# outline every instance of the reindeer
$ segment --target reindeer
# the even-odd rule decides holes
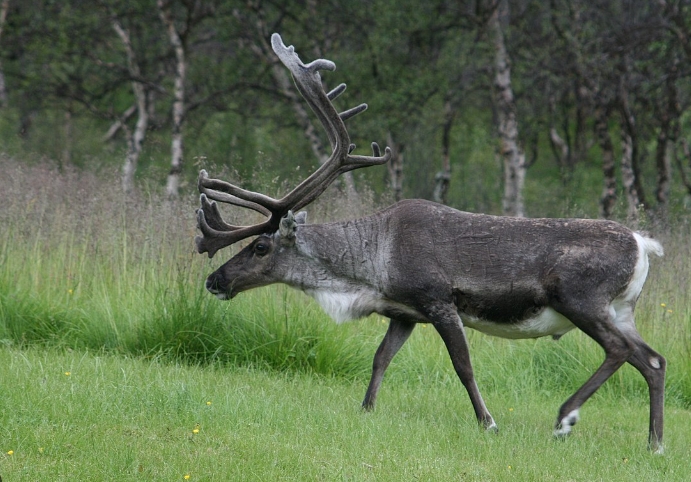
[[[327,94],[323,89],[319,70],[333,71],[336,64],[323,58],[304,65],[292,47],[286,47],[278,33],[271,38],[273,50],[292,74],[296,87],[324,126],[333,150],[328,160],[283,198],[276,199],[212,178],[202,169],[198,181],[202,206],[196,213],[201,236],[195,237],[198,251],[212,257],[220,249],[247,238],[258,237],[208,277],[205,288],[224,301],[244,291],[274,283],[283,283],[308,293],[337,323],[377,313],[390,319],[388,329],[374,357],[371,379],[362,406],[372,411],[386,368],[418,323],[431,323],[444,341],[456,372],[469,396],[479,424],[489,430],[497,427],[478,389],[471,364],[465,327],[504,338],[534,338],[551,335],[556,339],[577,327],[603,347],[606,356],[600,368],[560,407],[554,430],[555,437],[567,436],[579,418],[579,408],[626,361],[645,377],[650,396],[649,449],[662,452],[665,359],[645,343],[634,324],[634,308],[647,276],[649,254],[663,255],[660,243],[612,221],[577,219],[525,219],[466,213],[425,200],[405,200],[361,219],[323,224],[307,224],[305,212],[296,212],[316,199],[340,174],[359,168],[387,163],[392,153],[387,147],[383,156],[376,142],[372,144],[373,156],[355,156],[344,121],[368,108],[366,103],[339,114],[331,102],[346,88],[343,83]],[[215,201],[248,208],[266,216],[266,221],[246,227],[225,223]]]

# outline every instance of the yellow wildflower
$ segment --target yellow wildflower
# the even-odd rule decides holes
[[[13,450],[9,450],[7,453],[7,455],[11,455],[10,456],[14,454],[14,451]]]

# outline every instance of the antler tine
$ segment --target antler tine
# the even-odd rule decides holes
[[[363,103],[358,106],[355,107],[347,110],[339,114],[339,117],[344,121],[360,113],[365,111],[368,107],[367,103]]]
[[[328,98],[331,102],[335,99],[346,90],[346,85],[345,83],[341,83],[335,88],[330,91],[327,95]]]
[[[217,204],[214,202],[210,202],[206,194],[202,193],[200,197],[200,207],[197,211],[198,221],[198,226],[201,231],[201,225],[199,217],[199,212],[204,213],[204,223],[215,231],[232,231],[236,229],[236,227],[227,223],[223,220]]]
[[[238,227],[225,224],[230,230],[218,230],[211,226],[207,222],[204,208],[197,210],[197,223],[202,235],[195,237],[196,248],[199,253],[207,252],[209,258],[212,258],[218,250],[233,244],[243,239],[264,233],[272,229],[271,219],[256,225]],[[215,203],[210,204],[215,206]]]
[[[251,201],[246,200],[236,196],[229,194],[224,191],[206,187],[200,184],[199,189],[200,192],[210,199],[221,202],[237,206],[248,208],[267,216],[271,216],[271,211],[266,207]],[[221,183],[224,181],[213,180],[209,180]],[[209,185],[215,185],[217,184],[209,182]]]
[[[389,163],[392,153],[390,148],[386,146],[384,156],[381,156],[381,151],[377,143],[372,143],[373,156],[348,156],[349,162],[340,167],[337,171],[334,171],[324,184],[327,188],[339,175],[352,170],[371,165],[377,165]],[[292,207],[293,211],[298,211],[312,202],[326,189],[316,185],[314,189],[307,194]]]
[[[197,225],[202,234],[194,239],[199,253],[207,252],[210,258],[220,249],[246,238],[269,231],[279,222],[281,216],[277,218],[272,210],[276,205],[276,200],[267,196],[245,190],[224,181],[209,178],[207,171],[203,170],[199,173],[198,188],[201,193],[200,200],[201,205],[197,212]],[[227,223],[223,220],[217,204],[209,199],[251,209],[269,217],[265,222],[250,226],[235,226]]]
[[[210,198],[218,201],[249,208],[268,216],[277,208],[277,201],[269,196],[243,189],[225,181],[209,178],[208,174],[205,170],[201,170],[198,179],[198,190],[206,195]]]
[[[341,113],[339,115],[343,121],[344,121],[366,110],[369,106],[365,103],[355,107]],[[341,83],[327,94],[329,101],[332,101],[342,94],[346,89],[346,83]]]

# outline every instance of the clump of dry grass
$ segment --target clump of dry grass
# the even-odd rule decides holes
[[[61,170],[49,164],[25,165],[7,158],[0,158],[0,168],[4,174],[3,189],[0,193],[0,202],[3,208],[0,212],[0,222],[5,226],[12,228],[15,242],[28,244],[40,242],[50,246],[68,237],[75,243],[82,243],[93,247],[114,248],[108,243],[120,244],[120,236],[125,235],[135,244],[160,243],[156,248],[178,243],[189,243],[189,236],[194,230],[194,211],[187,199],[170,203],[151,189],[141,190],[125,197],[120,189],[119,178],[116,172],[104,172],[98,173],[67,167]]]

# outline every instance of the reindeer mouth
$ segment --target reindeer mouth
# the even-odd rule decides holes
[[[224,301],[229,301],[239,293],[232,291],[232,287],[227,290],[216,289],[213,287],[208,287],[207,285],[207,290],[217,297],[217,299]]]
[[[215,273],[207,278],[206,285],[206,289],[220,300],[229,300],[233,298],[238,292],[233,292],[233,288],[232,284],[229,286],[224,286],[225,284],[222,278]]]
[[[219,291],[209,289],[210,292],[218,299],[222,301],[229,301],[237,295],[237,292],[233,292]]]

